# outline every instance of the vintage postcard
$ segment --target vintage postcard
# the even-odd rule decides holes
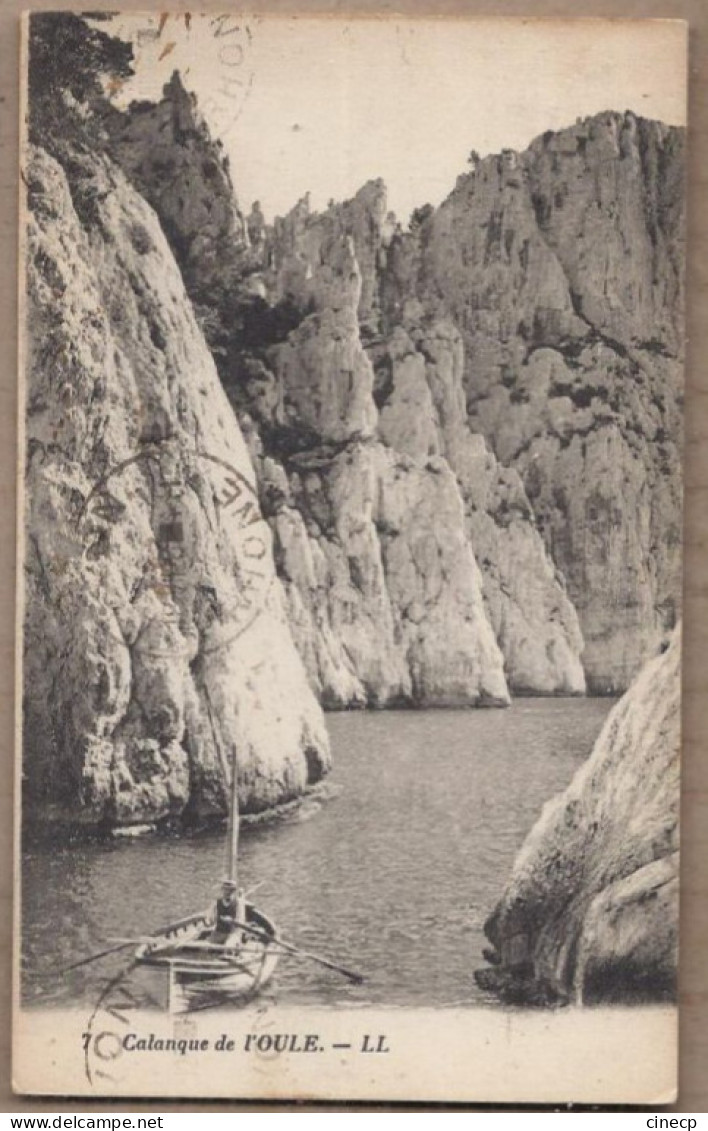
[[[21,247],[21,460],[18,617],[18,812],[14,1088],[30,1094],[491,1102],[664,1103],[675,1095],[678,868],[686,26],[681,22],[292,18],[210,13],[43,12],[25,16]]]

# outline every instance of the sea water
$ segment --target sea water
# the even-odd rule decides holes
[[[483,925],[507,881],[515,855],[548,799],[565,787],[588,754],[612,704],[608,699],[519,699],[507,710],[356,711],[327,715],[335,767],[321,790],[283,818],[244,829],[241,836],[240,875],[245,888],[259,887],[253,900],[274,920],[287,940],[365,974],[365,983],[356,986],[312,961],[283,959],[269,992],[279,1001],[311,1003],[415,1005],[480,1004],[489,1000],[474,982],[473,971],[483,964]],[[58,848],[37,845],[25,854],[23,865],[23,987],[25,1001],[43,1005],[90,1001],[131,951],[61,974],[66,965],[124,938],[138,937],[211,904],[224,871],[225,834],[215,833],[179,839],[150,837]]]

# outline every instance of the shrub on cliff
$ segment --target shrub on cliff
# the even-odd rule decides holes
[[[98,130],[97,110],[108,109],[103,83],[118,84],[134,74],[132,66],[133,52],[132,46],[91,25],[81,16],[66,11],[33,13],[29,20],[28,99],[28,129],[31,142],[53,151],[63,138],[92,140],[91,133]],[[94,22],[110,18],[108,13],[85,13]]]

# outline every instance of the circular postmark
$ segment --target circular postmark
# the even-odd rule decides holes
[[[134,955],[104,982],[81,1033],[84,1073],[91,1087],[109,1094],[116,1092],[121,1085],[135,1078],[136,1053],[146,1052],[168,1053],[184,1064],[184,1058],[195,1052],[219,1051],[219,1041],[215,1041],[208,1025],[205,1032],[198,1019],[206,1012],[227,1007],[240,1010],[246,1002],[230,1001],[228,991],[212,991],[189,1000],[180,994],[172,969],[141,966],[140,960]],[[275,998],[270,995],[266,1001],[261,1000],[249,1014],[249,1038],[245,1047],[263,1060],[276,1059],[283,1051],[281,1040],[273,1031],[276,1024],[269,1013]],[[141,969],[151,977],[141,980],[136,976]]]
[[[144,985],[138,985],[133,976],[139,964],[135,957],[131,959],[106,981],[101,990],[81,1036],[85,1076],[92,1087],[111,1092],[125,1079],[130,1067],[131,1040],[143,1035],[146,1018],[160,1029],[160,1045],[167,1047],[183,1058],[196,1034],[195,1020],[186,1013],[169,1014],[171,1031],[163,1032],[164,1024],[156,1019],[165,1017],[163,995],[156,995]]]
[[[137,964],[131,959],[118,973],[109,978],[103,987],[81,1035],[84,1061],[84,1071],[89,1084],[94,1087],[113,1087],[120,1082],[126,1067],[124,1047],[125,1034],[129,1031],[132,1019],[147,1004],[138,998],[131,988],[130,975]]]
[[[144,442],[138,450],[112,467],[94,484],[78,514],[78,532],[84,556],[99,573],[109,617],[106,629],[124,646],[150,658],[182,656],[188,661],[233,645],[262,613],[275,578],[270,529],[260,510],[256,491],[245,475],[226,460],[176,436]]]
[[[254,83],[254,72],[249,63],[249,51],[251,43],[251,32],[249,27],[236,19],[233,15],[223,15],[210,18],[210,23],[216,43],[216,53],[219,66],[219,77],[214,87],[203,101],[202,111],[209,122],[213,122],[215,131],[219,137],[227,137],[242,114]]]

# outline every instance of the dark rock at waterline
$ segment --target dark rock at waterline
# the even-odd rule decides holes
[[[505,1005],[528,1008],[533,1007],[541,1008],[566,1004],[567,999],[561,998],[556,990],[552,989],[548,982],[535,980],[531,965],[522,965],[515,969],[495,968],[484,968],[474,971],[475,981],[481,990],[495,996]]]

